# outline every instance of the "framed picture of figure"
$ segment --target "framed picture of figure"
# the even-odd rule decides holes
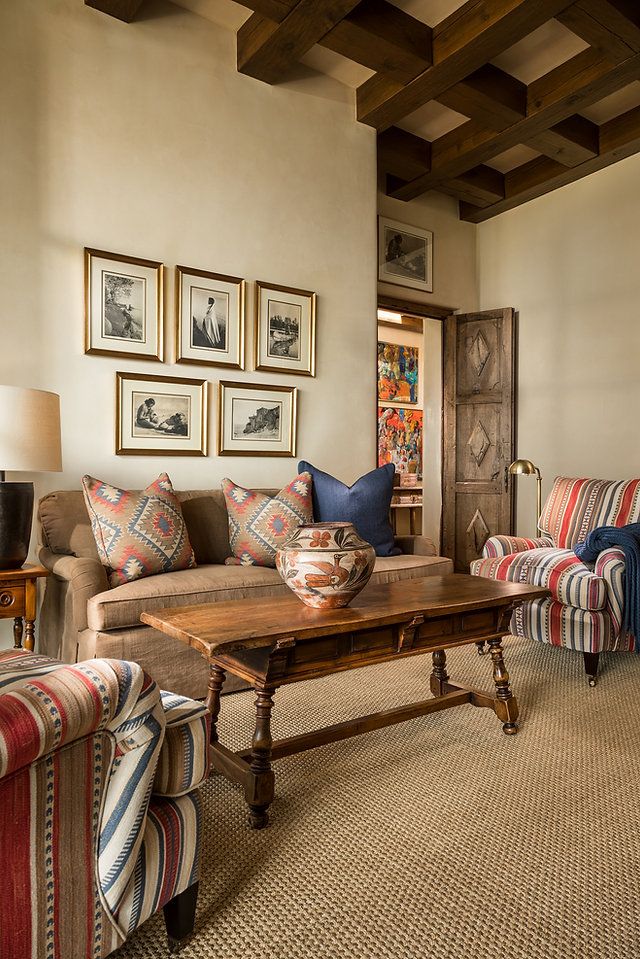
[[[315,376],[315,344],[316,294],[312,292],[256,281],[255,369],[260,370]]]
[[[176,270],[176,288],[177,334],[176,355],[178,363],[205,364],[240,369],[244,369],[245,280],[235,277],[178,266]]]
[[[85,353],[163,361],[163,265],[159,262],[85,248]]]
[[[297,391],[294,387],[219,381],[218,434],[218,454],[233,456],[270,456],[293,457],[296,453],[296,412]]]
[[[207,456],[207,384],[206,380],[158,376],[144,374],[116,372],[116,455],[160,455]]]
[[[402,223],[379,215],[378,220],[378,258],[379,266],[378,277],[379,281],[428,292],[433,292],[433,232]]]

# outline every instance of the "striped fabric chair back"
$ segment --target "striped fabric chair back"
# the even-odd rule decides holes
[[[582,541],[591,530],[604,525],[620,526],[640,521],[640,479],[616,481],[581,478],[557,477],[551,492],[544,505],[540,519],[540,530],[552,538],[557,547],[567,549]]]

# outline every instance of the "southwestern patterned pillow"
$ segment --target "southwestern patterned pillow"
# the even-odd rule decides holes
[[[303,471],[274,497],[238,486],[226,477],[221,484],[228,510],[230,543],[234,556],[224,561],[230,565],[253,565],[275,567],[276,550],[290,539],[297,527],[313,521],[311,489],[312,485],[311,475]]]
[[[166,473],[161,473],[157,480],[141,492],[123,490],[86,475],[82,479],[84,496],[100,560],[105,567],[111,588],[150,575],[194,567],[196,563],[178,499],[174,492],[170,478]]]

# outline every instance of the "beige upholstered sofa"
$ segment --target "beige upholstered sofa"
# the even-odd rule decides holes
[[[81,490],[51,493],[40,500],[38,511],[40,535],[39,561],[54,574],[47,579],[39,626],[38,651],[70,663],[97,657],[123,659],[139,663],[163,689],[200,699],[206,695],[207,667],[198,652],[140,623],[141,612],[166,606],[187,605],[253,597],[269,597],[290,592],[274,568],[223,565],[230,552],[227,513],[223,493],[218,490],[178,492],[198,568],[147,577],[109,589],[104,568],[100,564]],[[424,537],[401,537],[396,540],[404,554],[377,559],[372,581],[381,583],[452,572],[451,560],[436,555],[434,545]]]

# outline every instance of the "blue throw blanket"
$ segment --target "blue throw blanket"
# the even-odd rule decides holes
[[[626,566],[623,628],[628,630],[634,636],[636,652],[640,652],[640,523],[633,523],[622,527],[604,526],[597,528],[588,534],[584,542],[576,545],[573,552],[585,563],[595,562],[599,553],[606,549],[614,547],[621,549],[624,553]]]

